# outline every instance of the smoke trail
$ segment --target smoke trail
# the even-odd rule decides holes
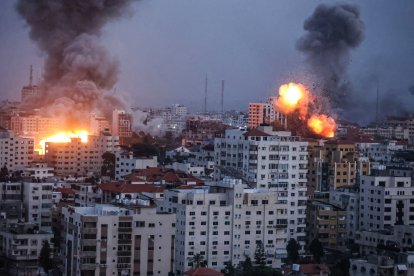
[[[361,19],[358,7],[353,5],[344,4],[340,4],[332,6],[321,4],[316,8],[314,12],[304,23],[304,30],[307,32],[297,41],[297,49],[305,53],[312,71],[315,75],[316,83],[316,88],[329,98],[333,107],[337,108],[344,105],[345,97],[351,88],[348,80],[347,82],[347,68],[349,61],[350,50],[360,45],[363,38],[363,31],[364,25]]]
[[[113,108],[119,108],[122,103],[115,95],[109,95],[108,91],[113,87],[117,80],[118,74],[118,62],[110,56],[99,40],[103,26],[108,22],[122,17],[129,14],[130,3],[134,0],[18,0],[16,8],[19,13],[25,20],[30,30],[30,36],[46,55],[44,76],[41,85],[41,93],[28,104],[35,108],[43,107],[48,112],[54,112],[58,108],[66,107],[59,113],[72,109],[73,110],[65,115],[73,119],[73,112],[89,112],[94,108],[103,115],[108,115]]]

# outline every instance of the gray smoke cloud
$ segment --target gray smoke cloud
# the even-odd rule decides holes
[[[350,61],[350,51],[359,46],[363,39],[364,35],[364,25],[360,17],[359,7],[352,5],[345,4],[331,5],[321,4],[316,8],[311,16],[305,20],[303,27],[306,32],[297,42],[297,49],[304,53],[311,68],[311,73],[315,82],[313,88],[329,99],[330,106],[336,109],[343,107],[349,104],[347,96],[352,88],[350,83],[347,79],[347,68]]]
[[[113,108],[123,108],[122,100],[110,92],[117,80],[119,68],[117,61],[110,56],[99,40],[103,26],[110,21],[118,19],[130,14],[130,5],[134,0],[18,0],[16,8],[18,12],[25,20],[30,30],[30,36],[46,55],[43,79],[39,95],[35,97],[28,103],[28,107],[39,107],[49,114],[57,114],[75,124],[85,121],[83,116],[92,111],[109,118]]]

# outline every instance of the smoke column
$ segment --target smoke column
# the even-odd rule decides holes
[[[18,0],[16,8],[18,12],[25,20],[30,30],[30,37],[46,55],[43,80],[40,94],[28,103],[28,107],[42,108],[46,114],[53,116],[61,116],[69,124],[76,124],[85,120],[84,115],[92,111],[110,118],[111,109],[123,107],[122,101],[115,95],[110,95],[109,91],[116,83],[119,69],[117,61],[110,56],[99,40],[103,26],[109,21],[118,19],[129,14],[129,8],[132,0]]]
[[[346,97],[351,88],[350,84],[347,80],[347,69],[350,59],[350,51],[360,45],[364,36],[363,31],[364,25],[360,17],[360,13],[357,6],[345,4],[340,4],[332,6],[321,4],[315,10],[311,16],[305,20],[303,27],[306,32],[297,42],[297,49],[304,53],[311,68],[315,81],[314,88],[320,91],[322,95],[327,97],[332,108],[344,107],[349,103]]]

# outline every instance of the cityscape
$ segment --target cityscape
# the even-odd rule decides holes
[[[300,29],[292,47],[302,58],[300,68],[274,80],[270,92],[233,92],[251,80],[241,73],[237,87],[231,74],[219,77],[208,70],[198,75],[197,90],[182,96],[172,88],[170,94],[161,97],[158,91],[145,90],[140,77],[136,77],[137,89],[126,94],[117,91],[125,82],[122,62],[113,56],[104,37],[116,20],[125,23],[158,12],[165,15],[161,7],[168,3],[128,0],[16,0],[2,5],[24,26],[20,31],[37,51],[34,64],[16,58],[21,78],[1,78],[2,92],[16,86],[17,91],[0,93],[0,275],[38,275],[97,276],[112,275],[211,276],[292,275],[305,276],[414,275],[414,62],[413,57],[403,57],[399,76],[392,79],[395,61],[389,63],[387,77],[369,72],[369,80],[362,80],[365,73],[354,71],[352,60],[359,47],[373,39],[372,14],[365,3],[324,3],[316,0],[306,4],[306,16],[286,21],[286,25],[299,21]],[[388,10],[380,2],[373,10],[388,13],[395,24],[402,9],[401,21],[414,10],[410,2]],[[275,2],[260,6],[274,10],[302,4]],[[408,37],[402,49],[414,50],[414,41]],[[7,57],[0,70],[15,70],[16,66],[7,64]],[[6,41],[13,36],[11,30],[0,33]],[[157,82],[170,79],[157,70]],[[181,66],[178,62],[170,73],[175,77]],[[152,24],[154,37],[161,36],[152,20]],[[13,50],[2,46],[0,57]],[[221,3],[213,1],[209,7],[220,8]],[[255,5],[251,3],[253,18],[266,15],[254,14]],[[176,0],[179,7],[185,6],[182,0]],[[253,33],[265,31],[252,28]]]

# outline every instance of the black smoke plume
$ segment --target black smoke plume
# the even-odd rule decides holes
[[[350,61],[350,51],[360,45],[364,36],[363,32],[364,25],[360,17],[360,13],[358,7],[354,5],[341,4],[330,6],[331,5],[320,4],[315,10],[311,16],[305,21],[303,26],[306,33],[297,41],[297,49],[305,53],[306,57],[315,80],[314,88],[329,99],[332,108],[344,108],[348,103],[346,98],[351,88],[350,82],[347,79],[347,68]]]
[[[94,112],[110,117],[111,108],[119,108],[122,102],[116,95],[111,95],[108,91],[112,89],[117,80],[119,68],[116,60],[110,56],[99,40],[103,26],[110,21],[118,19],[130,14],[130,5],[133,0],[18,0],[16,8],[18,12],[25,20],[30,30],[30,36],[37,44],[40,49],[46,56],[43,79],[39,95],[26,104],[30,107],[44,108],[46,113],[57,116],[62,113],[62,118],[69,117],[73,121],[78,117],[82,118],[82,112]]]

